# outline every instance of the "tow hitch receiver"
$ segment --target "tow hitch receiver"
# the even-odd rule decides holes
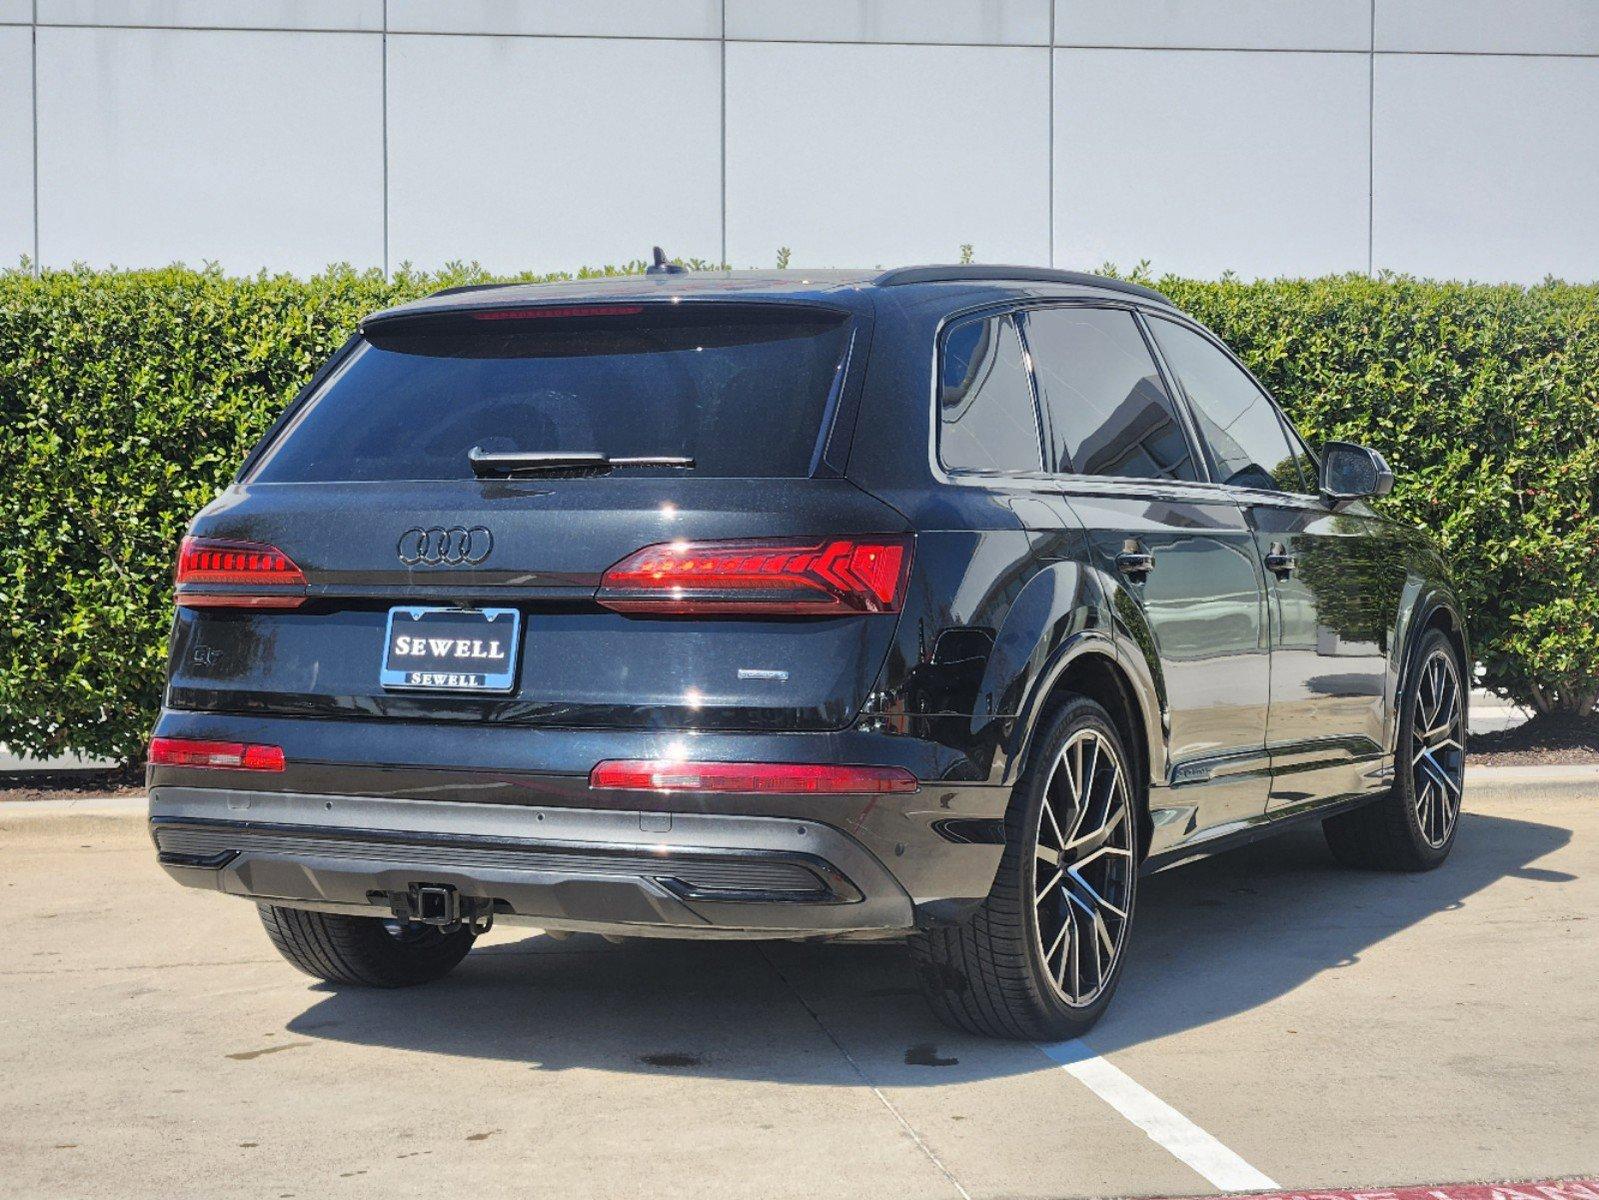
[[[398,920],[451,929],[465,922],[476,932],[485,932],[491,927],[493,919],[493,901],[486,897],[463,896],[453,885],[415,883],[410,885],[406,892],[392,892],[388,894],[391,910]]]

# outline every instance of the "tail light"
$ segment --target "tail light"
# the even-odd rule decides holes
[[[658,792],[707,792],[765,794],[863,794],[916,792],[919,786],[916,776],[904,768],[821,764],[713,762],[688,762],[672,760],[609,760],[596,765],[590,775],[590,788]]]
[[[151,740],[148,757],[149,765],[275,772],[281,772],[286,768],[282,747],[271,745],[156,737]]]
[[[182,542],[176,576],[176,603],[181,607],[232,607],[293,608],[305,603],[306,580],[300,569],[285,553],[268,544],[189,537]]]
[[[601,605],[623,612],[822,615],[846,613],[893,613],[902,608],[911,555],[910,540],[903,537],[659,543],[639,550],[609,568],[596,598]]]

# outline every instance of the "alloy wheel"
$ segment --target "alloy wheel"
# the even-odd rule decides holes
[[[1037,945],[1054,991],[1068,1006],[1084,1007],[1094,1002],[1111,980],[1128,932],[1134,875],[1134,815],[1125,771],[1113,743],[1093,729],[1081,729],[1068,740],[1052,767],[1043,793],[1035,836],[1032,877]]]
[[[1440,647],[1427,658],[1419,672],[1411,717],[1411,766],[1415,814],[1421,835],[1432,848],[1440,848],[1448,841],[1459,815],[1462,797],[1465,756],[1461,685],[1453,655]]]

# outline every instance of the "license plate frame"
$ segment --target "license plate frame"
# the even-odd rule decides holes
[[[514,608],[464,608],[456,606],[401,605],[389,608],[379,666],[380,684],[386,689],[459,694],[506,694],[513,691],[520,654],[521,611]],[[416,663],[395,665],[396,636],[407,636],[429,624],[435,627],[434,639],[451,643],[449,654],[423,654]],[[506,645],[502,666],[497,657],[489,659],[496,669],[481,669],[485,659],[471,655],[471,642],[481,652],[485,643]],[[454,648],[464,641],[470,644],[467,655],[455,655]],[[453,660],[457,665],[453,671],[448,666]],[[405,623],[396,631],[396,621]]]

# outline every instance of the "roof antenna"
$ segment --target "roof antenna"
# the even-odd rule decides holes
[[[665,252],[659,245],[652,247],[653,253],[653,264],[645,268],[645,275],[670,275],[688,273],[688,268],[680,264],[669,261]]]

